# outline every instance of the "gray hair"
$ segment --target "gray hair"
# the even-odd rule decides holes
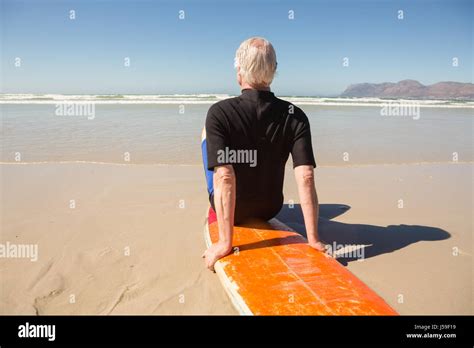
[[[234,63],[234,68],[240,68],[240,73],[243,79],[252,86],[269,86],[273,79],[277,68],[276,53],[271,43],[266,39],[258,37],[252,37],[242,42],[236,52]]]

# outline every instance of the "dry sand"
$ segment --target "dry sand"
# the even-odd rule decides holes
[[[204,268],[200,256],[204,248],[203,225],[207,201],[202,167],[197,166],[110,165],[100,164],[1,164],[2,207],[0,243],[39,244],[39,261],[14,258],[0,258],[0,314],[236,314],[216,276]],[[401,314],[473,314],[472,242],[473,212],[472,164],[436,164],[317,168],[317,185],[321,206],[321,233],[326,241],[367,244],[365,261],[341,260],[348,268],[377,292]],[[292,173],[288,170],[285,188],[285,200],[299,201]],[[297,217],[298,209],[285,209],[281,217],[297,230],[305,230]],[[404,208],[397,208],[398,199],[403,199]],[[70,200],[75,200],[76,208],[70,209]]]

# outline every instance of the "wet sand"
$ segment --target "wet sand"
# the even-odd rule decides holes
[[[2,207],[0,243],[38,244],[38,261],[15,258],[0,258],[0,314],[236,314],[216,276],[204,268],[200,256],[205,247],[203,236],[204,214],[208,206],[201,166],[77,164],[1,164]],[[364,261],[340,260],[344,265],[377,292],[401,314],[473,314],[472,249],[473,207],[472,164],[422,164],[418,165],[386,165],[343,167],[323,167],[317,169],[317,188],[321,205],[320,235],[328,242],[355,243],[366,244]],[[304,231],[297,204],[294,209],[285,208],[279,216],[298,231]],[[292,172],[288,170],[285,185],[285,201],[299,202]],[[399,199],[403,199],[403,208],[399,208]]]

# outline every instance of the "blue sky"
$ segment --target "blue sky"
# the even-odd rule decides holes
[[[278,72],[271,89],[280,95],[338,95],[351,83],[397,81],[404,79],[415,79],[425,84],[446,81],[472,82],[473,45],[472,40],[473,1],[448,0],[440,1],[418,0],[396,1],[370,0],[328,1],[272,1],[268,0],[212,1],[171,1],[119,0],[101,1],[1,0],[2,93],[126,94],[222,93],[239,94],[232,60],[240,41],[252,36],[264,36],[272,42],[277,52]],[[397,10],[404,10],[404,20],[397,19]],[[459,58],[459,67],[452,67],[453,56]],[[76,20],[69,20],[69,10],[75,10]],[[343,57],[349,57],[349,67],[342,67]],[[21,67],[15,67],[15,57],[21,57]],[[130,58],[131,67],[124,67],[125,56]],[[185,20],[178,19],[180,9],[185,11]],[[294,10],[295,20],[288,19],[289,10]]]

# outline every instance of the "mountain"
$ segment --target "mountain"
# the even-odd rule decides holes
[[[474,99],[474,84],[470,83],[450,82],[440,82],[426,86],[415,80],[403,80],[397,83],[386,82],[377,84],[369,83],[363,83],[350,85],[341,95],[341,97],[367,97],[390,98],[409,98],[432,99]]]

